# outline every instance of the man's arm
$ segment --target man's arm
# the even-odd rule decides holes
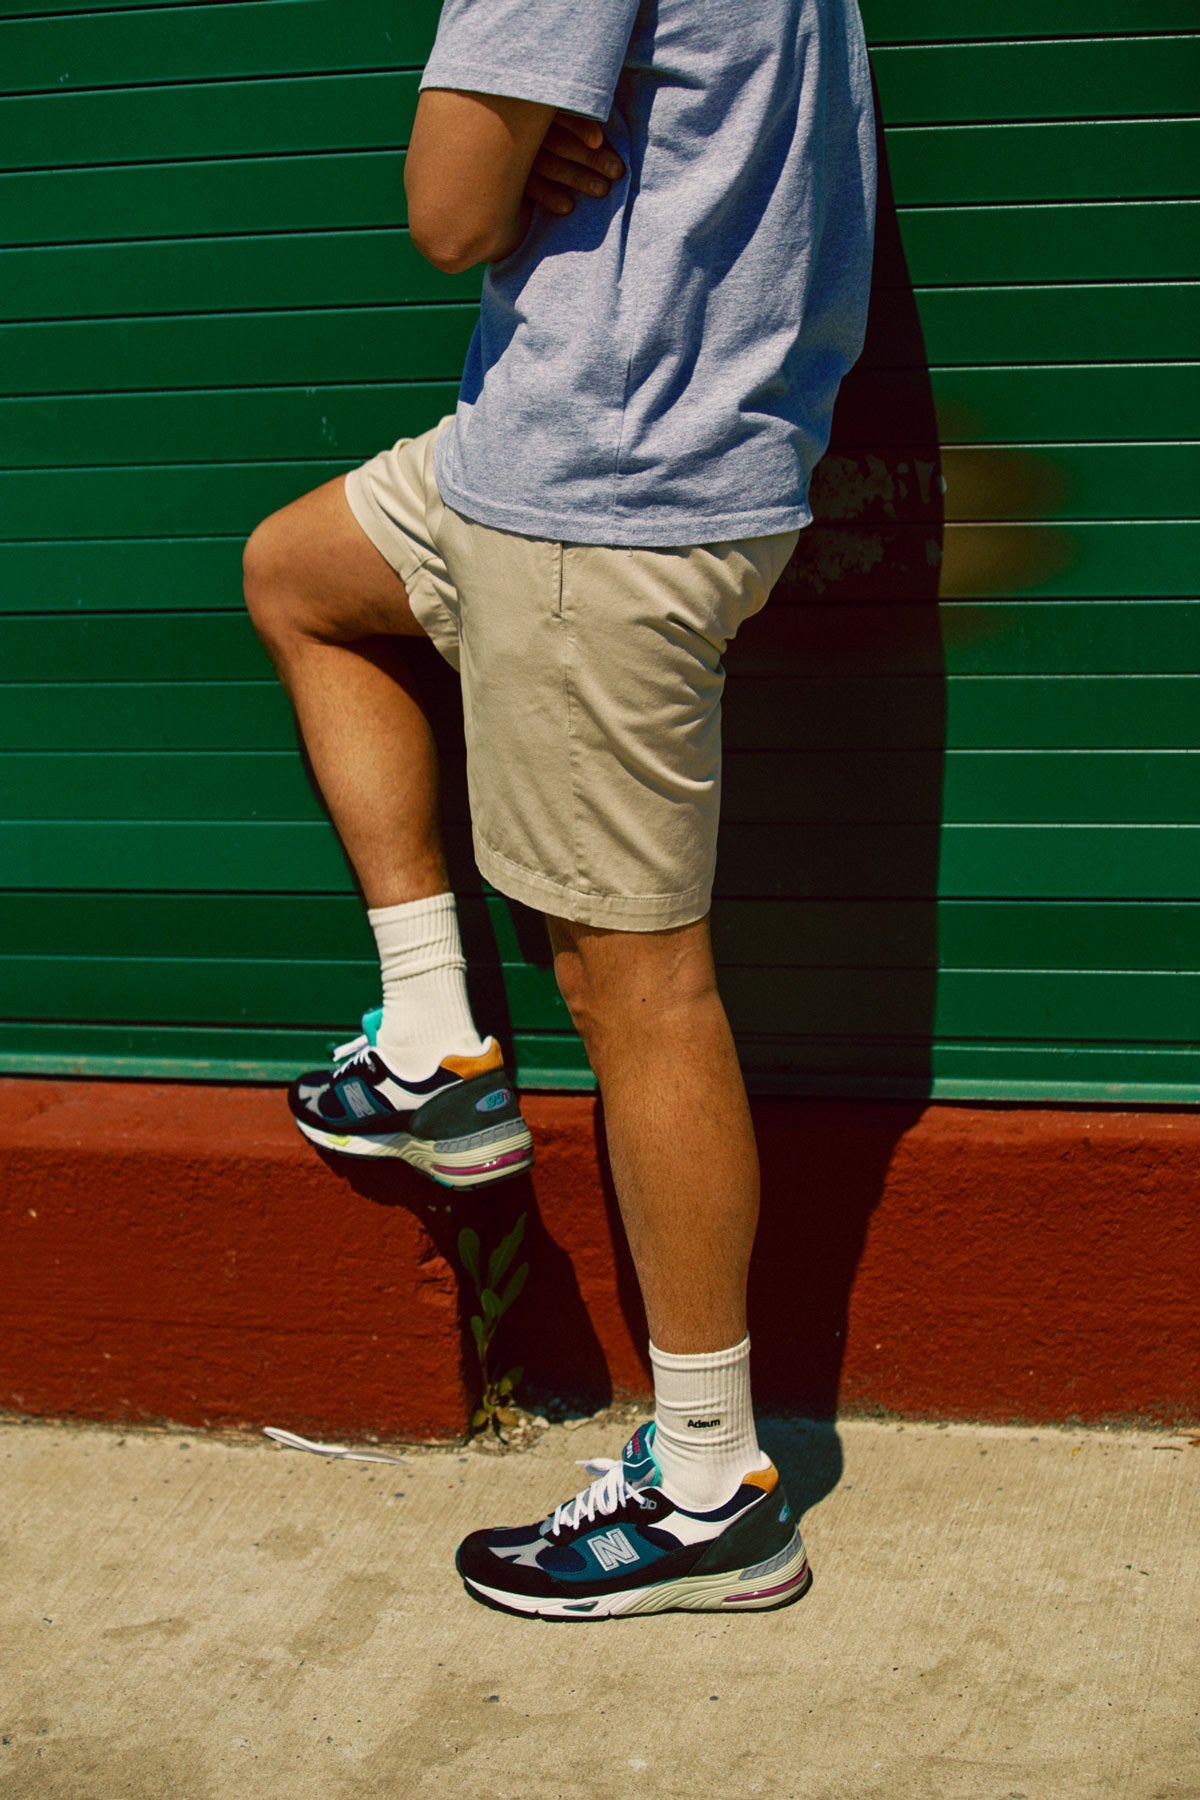
[[[571,116],[543,103],[432,87],[421,92],[405,169],[411,237],[420,253],[444,272],[457,273],[481,261],[498,261],[517,247],[527,231],[533,199],[559,214],[573,210],[571,190],[601,196],[624,168],[596,122]]]
[[[551,105],[497,96],[427,88],[420,96],[405,167],[410,229],[416,249],[438,268],[455,274],[481,261],[499,260],[519,244],[529,224],[529,204],[524,191],[536,156],[556,111]]]

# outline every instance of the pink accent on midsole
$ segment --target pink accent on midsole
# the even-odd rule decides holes
[[[794,1577],[784,1583],[764,1589],[726,1596],[723,1603],[728,1604],[768,1597],[785,1592],[803,1582],[809,1573],[807,1562]]]
[[[473,1165],[466,1166],[434,1164],[433,1168],[436,1173],[449,1175],[467,1176],[498,1168],[509,1166],[529,1159],[532,1154],[527,1148],[510,1152],[496,1158]]]

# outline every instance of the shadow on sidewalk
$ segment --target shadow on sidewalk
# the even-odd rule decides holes
[[[779,1471],[796,1515],[800,1518],[832,1493],[840,1483],[844,1468],[842,1445],[835,1424],[825,1421],[791,1420],[768,1414],[757,1419],[759,1442]]]

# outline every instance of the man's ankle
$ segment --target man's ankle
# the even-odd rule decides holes
[[[655,1380],[656,1399],[654,1452],[662,1473],[662,1485],[669,1498],[689,1511],[708,1511],[725,1503],[736,1491],[746,1473],[767,1466],[758,1446],[750,1392],[749,1363],[749,1336],[727,1349],[690,1355],[664,1352],[651,1343],[649,1349]]]
[[[448,892],[367,912],[379,948],[383,994],[383,1014],[376,1042],[381,1055],[397,1075],[427,1075],[446,1055],[477,1056],[484,1046],[474,1023],[466,990],[465,969],[454,896]]]

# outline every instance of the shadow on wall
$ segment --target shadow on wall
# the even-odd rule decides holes
[[[419,1218],[430,1238],[430,1253],[446,1260],[457,1280],[461,1356],[469,1389],[475,1392],[478,1365],[468,1323],[477,1301],[458,1254],[458,1234],[468,1225],[478,1233],[486,1256],[525,1214],[527,1223],[518,1260],[529,1262],[530,1272],[524,1296],[499,1336],[494,1374],[516,1361],[524,1368],[517,1400],[533,1409],[553,1398],[587,1412],[608,1404],[614,1395],[607,1361],[582,1296],[571,1259],[548,1229],[538,1205],[532,1180],[526,1174],[491,1188],[449,1194],[412,1179],[392,1161],[357,1161],[320,1152],[323,1162],[356,1193],[380,1206],[403,1206]]]
[[[735,811],[724,840],[714,920],[722,980],[753,1092],[893,1096],[897,1104],[870,1107],[868,1126],[835,1098],[755,1103],[763,1170],[763,1208],[752,1276],[751,1317],[757,1402],[825,1420],[837,1413],[852,1287],[898,1137],[920,1116],[931,1080],[938,959],[937,894],[946,728],[945,670],[938,599],[943,543],[941,452],[923,335],[899,229],[883,130],[876,110],[880,155],[876,250],[865,351],[839,394],[830,447],[813,480],[813,520],[771,602],[730,655],[730,710],[755,708],[773,757],[754,754],[754,781],[736,779],[744,753],[731,752]],[[744,852],[753,828],[775,841],[759,884]],[[737,928],[748,891],[767,930],[749,938]]]
[[[839,392],[829,450],[814,474],[813,518],[767,608],[744,630],[728,656],[726,792],[714,924],[722,983],[752,1088],[760,1092],[924,1095],[930,1084],[937,965],[937,893],[946,729],[945,669],[938,598],[944,532],[938,431],[923,335],[897,222],[881,122],[877,121],[880,155],[876,250],[864,352]]]

